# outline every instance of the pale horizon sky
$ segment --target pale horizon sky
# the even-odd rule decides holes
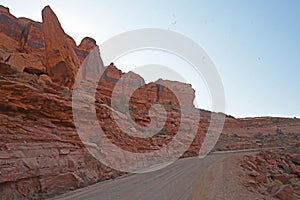
[[[268,0],[262,1],[258,0],[198,1],[188,1],[172,0],[160,1],[156,0],[150,1],[139,1],[135,0],[129,1],[114,0],[108,1],[72,1],[68,0],[60,1],[33,1],[1,0],[0,4],[9,7],[11,13],[17,17],[26,17],[41,22],[41,11],[46,5],[50,5],[58,17],[66,33],[75,39],[77,44],[86,36],[94,38],[101,47],[101,43],[120,33],[141,28],[158,28],[175,31],[187,36],[199,44],[207,53],[213,61],[222,79],[226,97],[226,113],[238,117],[269,116],[300,117],[300,68],[299,64],[300,52],[300,1],[294,0],[285,1],[281,0]],[[124,71],[142,63],[131,63],[134,58],[117,61],[117,67]],[[197,106],[209,110],[209,103],[205,102]],[[202,91],[197,91],[201,99]],[[193,87],[198,83],[192,82]]]

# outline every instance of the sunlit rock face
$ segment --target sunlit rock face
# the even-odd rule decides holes
[[[75,77],[79,78],[88,88],[98,73],[102,74],[97,87],[95,105],[99,122],[110,139],[116,144],[122,148],[132,152],[146,152],[158,149],[168,143],[176,133],[179,118],[178,103],[172,92],[156,83],[145,84],[143,78],[132,72],[125,74],[112,64],[104,68],[100,55],[100,51],[94,39],[87,37],[77,46],[72,38],[64,32],[56,16],[49,6],[42,11],[43,22],[36,22],[26,18],[17,18],[10,14],[9,9],[0,6],[0,128],[0,191],[2,199],[40,199],[76,188],[89,185],[98,181],[112,178],[124,173],[108,167],[99,162],[88,153],[77,133],[73,119],[71,96],[74,85]],[[123,133],[114,121],[112,112],[119,113],[119,116],[127,118],[131,117],[137,125],[146,126],[150,121],[147,111],[155,103],[163,104],[169,113],[166,126],[161,133],[150,139],[136,138]],[[116,93],[124,95],[130,103],[132,109],[128,115],[110,107],[112,94],[116,84],[122,77],[124,79],[122,86]],[[204,135],[201,129],[188,153],[188,155],[197,155],[197,150]],[[193,90],[190,85],[182,84],[173,82],[175,87],[186,88],[186,95],[193,95]],[[138,132],[138,127],[124,121],[124,128],[130,130]],[[87,110],[80,104],[78,108],[82,114]],[[190,99],[185,104],[193,109]],[[132,90],[131,98],[128,92]],[[136,90],[136,86],[142,86]],[[89,99],[94,97],[88,95]]]
[[[25,18],[17,18],[10,14],[9,9],[2,6],[0,8],[0,48],[0,59],[20,72],[26,72],[32,74],[40,75],[44,74],[50,77],[53,82],[68,88],[72,88],[73,86],[78,69],[86,57],[93,49],[98,47],[94,39],[87,37],[82,40],[79,46],[77,46],[74,40],[64,32],[57,17],[50,7],[45,7],[42,12],[43,22],[38,22]]]
[[[191,132],[191,125],[196,125],[196,135],[193,139],[191,144],[182,157],[197,156],[206,134],[212,113],[208,111],[199,110],[194,107],[193,102],[195,93],[191,85],[167,80],[160,80],[146,84],[142,77],[132,72],[124,73],[112,63],[108,66],[104,67],[100,57],[100,51],[94,39],[87,37],[77,46],[74,40],[64,32],[56,16],[49,6],[42,11],[43,22],[37,22],[24,18],[17,18],[10,14],[9,9],[0,5],[0,189],[1,199],[41,199],[118,176],[125,173],[111,168],[101,163],[89,154],[85,145],[99,148],[97,137],[84,145],[77,132],[73,118],[74,114],[72,107],[72,93],[76,76],[88,89],[97,79],[96,94],[82,94],[82,100],[75,107],[82,115],[86,114],[85,100],[94,102],[98,123],[112,143],[127,151],[137,153],[145,153],[157,150],[168,145],[181,125],[185,133]],[[245,141],[249,143],[249,147],[256,147],[260,145],[252,138],[261,133],[258,138],[263,138],[264,133],[277,134],[299,132],[300,122],[296,119],[237,119],[226,116],[224,133],[215,150],[239,149],[245,147]],[[147,138],[141,138],[129,135],[143,133],[141,129],[152,123],[156,125],[162,122],[163,126],[154,136]],[[155,116],[150,116],[149,112],[155,104],[160,104],[166,112],[166,119],[162,121],[164,117],[161,111],[154,112]],[[119,98],[116,107],[112,108],[112,97],[114,91]],[[189,115],[182,120],[180,109],[186,109]],[[289,140],[281,140],[275,145],[279,145],[286,141],[290,143],[298,138],[290,137]],[[91,123],[89,118],[85,118],[86,130],[90,130]],[[105,156],[118,156],[116,151],[106,152]],[[130,103],[128,110],[124,110],[122,106],[126,100]],[[122,129],[115,123],[116,118],[125,120],[121,123]],[[265,144],[270,144],[275,141],[264,140]],[[118,88],[117,83],[122,79],[121,83]],[[184,96],[179,103],[179,96]],[[200,120],[195,121],[200,113]],[[99,79],[98,74],[103,74]]]

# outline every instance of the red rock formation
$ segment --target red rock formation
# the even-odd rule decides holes
[[[236,119],[231,117],[226,119],[224,126],[223,132],[216,146],[215,145],[215,150],[245,149],[253,148],[272,147],[283,147],[288,146],[295,145],[299,142],[300,124],[300,120],[295,118],[286,118],[266,117],[248,118]]]
[[[5,7],[1,5],[0,8],[0,12],[7,14],[11,13],[10,12],[10,11],[8,7]]]
[[[79,48],[83,49],[87,51],[91,51],[92,50],[97,46],[96,41],[92,38],[88,37],[84,37],[86,38],[82,39],[81,44],[80,42]]]
[[[98,48],[98,45],[97,45],[95,40],[89,37],[85,37],[81,42],[79,46],[75,47],[74,48],[75,52],[78,57],[78,58],[80,61],[82,63],[86,57],[90,52],[91,51],[96,48]]]
[[[43,22],[36,22],[26,18],[17,18],[9,13],[9,9],[2,6],[0,6],[0,60],[1,60],[19,72],[24,72],[39,75],[45,74],[49,76],[52,81],[62,86],[65,86],[71,88],[74,83],[74,79],[76,75],[79,66],[85,58],[93,49],[98,47],[95,41],[91,38],[84,38],[79,46],[77,46],[72,38],[66,34],[64,32],[56,16],[53,12],[50,7],[46,7],[43,12]]]
[[[45,48],[47,63],[46,68],[48,74],[54,82],[67,87],[72,88],[78,68],[80,64],[72,46],[66,36],[56,16],[49,6],[48,6],[43,9],[42,13],[43,19],[43,28],[45,40]]]
[[[84,80],[92,79],[94,74],[103,72],[102,64],[99,58],[99,49],[92,38],[84,38],[79,46],[75,46],[75,42],[64,33],[55,15],[49,8],[45,8],[43,12],[44,23],[35,22],[25,18],[18,19],[11,15],[7,9],[1,7],[0,58],[0,149],[0,192],[3,199],[16,199],[25,198],[38,199],[74,188],[85,186],[92,183],[119,175],[122,173],[104,166],[89,155],[86,151],[77,134],[72,117],[70,96],[72,92],[60,86],[72,87],[72,79],[75,75],[79,63],[83,62],[83,68],[88,66],[83,75]],[[172,123],[178,124],[178,115],[176,109],[171,114],[163,134],[149,139],[139,139],[124,135],[116,125],[110,114],[113,111],[99,104],[97,108],[101,124],[110,138],[119,146],[133,152],[145,152],[160,148],[168,143],[176,131],[176,127]],[[100,80],[97,94],[101,102],[110,103],[111,93],[117,81],[124,75],[125,80],[119,93],[124,93],[138,84],[144,85],[144,80],[139,76],[133,73],[124,74],[112,64],[105,69],[104,75]],[[144,107],[149,108],[152,103],[163,103],[167,102],[164,98],[171,97],[167,90],[158,91],[157,84],[152,83],[144,86],[149,98],[154,100]],[[148,100],[143,95],[143,89],[139,89],[132,98],[135,105],[146,104]],[[146,114],[138,110],[132,114],[137,122],[148,121]],[[51,67],[65,61],[67,68],[62,67],[55,71]],[[191,155],[197,155],[195,150],[191,149]],[[69,81],[64,80],[63,76],[68,76]],[[59,55],[54,55],[57,48]],[[57,36],[65,39],[57,40]],[[162,95],[161,99],[157,94]],[[83,61],[88,56],[87,60]]]
[[[5,52],[10,51],[16,51],[20,48],[19,43],[21,36],[23,28],[22,24],[13,16],[9,14],[9,9],[2,6],[0,6],[0,19],[1,41],[0,46],[1,44],[1,50]]]
[[[77,78],[80,78],[87,81],[87,80],[91,81],[96,82],[98,81],[100,76],[103,72],[104,71],[104,67],[101,59],[100,56],[99,48],[97,46],[90,50],[88,54],[85,58],[87,58],[82,62],[81,66],[82,70],[81,71],[81,77],[78,76]]]
[[[103,76],[99,82],[99,92],[104,95],[110,98],[114,89],[118,93],[122,93],[129,98],[129,93],[134,93],[130,98],[135,102],[143,105],[148,104],[156,103],[163,104],[174,104],[179,105],[178,100],[174,97],[179,96],[185,97],[182,99],[181,106],[194,107],[193,103],[195,92],[190,84],[181,83],[176,81],[161,80],[147,84],[146,85],[143,78],[135,73],[131,72],[125,74],[120,71],[112,62],[105,70]],[[120,88],[114,88],[116,84],[119,80],[123,80]]]
[[[143,78],[132,72],[125,74],[112,64],[105,68],[101,62],[98,47],[95,41],[90,38],[84,38],[79,46],[75,44],[74,40],[63,31],[57,18],[51,9],[47,6],[43,11],[43,19],[42,23],[23,18],[16,18],[10,14],[8,9],[0,6],[0,189],[1,199],[40,199],[99,181],[117,176],[122,173],[105,166],[94,159],[85,149],[76,131],[73,119],[71,99],[71,91],[64,86],[72,88],[79,65],[82,64],[83,71],[81,77],[86,87],[90,87],[90,80],[98,77],[94,74],[103,73],[97,88],[95,106],[99,123],[110,140],[121,148],[131,152],[147,152],[159,149],[168,144],[176,133],[181,122],[180,106],[189,110],[189,118],[183,119],[184,131],[189,132],[189,125],[193,123],[198,124],[193,119],[198,117],[198,110],[193,107],[194,91],[190,85],[177,82],[161,80],[153,83],[145,84]],[[257,146],[257,141],[252,138],[257,135],[259,141],[267,130],[275,134],[298,132],[300,125],[300,120],[271,118],[261,119],[236,119],[227,117],[224,132],[225,137],[221,137],[221,141],[218,145],[217,149],[238,149],[246,146],[241,141],[253,141]],[[125,120],[123,127],[133,132],[141,131],[141,126],[146,126],[153,120],[158,123],[164,117],[159,113],[150,120],[149,111],[150,107],[157,103],[163,105],[167,113],[167,119],[162,129],[153,137],[144,139],[135,137],[125,134],[115,122],[112,113],[116,113],[121,118],[125,119],[132,118],[136,124],[132,125]],[[204,139],[211,115],[210,111],[202,111],[196,136],[191,145],[183,156],[196,156]],[[117,94],[129,101],[130,113],[111,108],[111,97],[117,83],[120,79],[124,79],[120,88],[116,90]],[[296,173],[300,172],[297,163],[299,159],[295,157],[290,165],[290,170]],[[180,105],[174,92],[186,97]],[[297,140],[291,133],[288,137],[282,134],[289,142]],[[79,104],[79,112],[85,113],[85,107]],[[83,95],[83,99],[93,100],[93,96]],[[88,117],[85,124],[89,128]],[[133,92],[131,97],[128,91]],[[266,179],[262,175],[261,180]],[[91,144],[97,146],[96,142]],[[114,155],[114,151],[109,154]]]
[[[252,183],[249,185],[252,189],[253,187],[257,190],[262,193],[268,192],[270,195],[279,199],[286,200],[284,199],[291,200],[296,199],[296,192],[294,195],[294,191],[299,193],[300,189],[300,181],[299,177],[300,173],[300,165],[292,161],[292,159],[300,155],[298,154],[291,155],[286,153],[280,152],[263,151],[256,155],[245,156],[241,162],[241,166],[244,168],[245,173],[249,175],[248,183],[245,184]],[[255,181],[253,185],[253,178]]]

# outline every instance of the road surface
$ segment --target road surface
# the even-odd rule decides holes
[[[53,200],[181,200],[218,199],[262,199],[258,196],[253,196],[235,180],[236,167],[233,163],[237,155],[227,154],[216,154],[214,155],[210,155],[202,159],[196,158],[188,158],[179,160],[167,167],[157,171],[141,174],[134,174],[128,175],[112,180],[101,182],[97,184],[71,192],[65,194],[52,199]]]

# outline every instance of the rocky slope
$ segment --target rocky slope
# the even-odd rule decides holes
[[[278,198],[282,200],[289,200],[300,199],[300,159],[299,148],[292,150],[295,152],[269,151],[263,151],[258,154],[246,156],[242,159],[241,164],[244,170],[244,174],[246,174],[249,176],[248,180],[245,184],[250,190],[259,192],[262,194]]]
[[[240,119],[230,118],[226,118],[226,119],[223,131],[217,144],[215,147],[215,150],[223,150],[246,149],[256,148],[281,147],[296,147],[300,142],[300,120],[296,118],[287,118],[265,117],[260,117],[256,118],[244,118]]]
[[[88,54],[94,52],[99,55],[99,50],[94,39],[84,38],[78,47],[72,38],[65,34],[56,16],[50,8],[46,7],[42,12],[43,22],[36,22],[23,18],[17,18],[10,14],[8,9],[1,6],[0,11],[0,98],[0,193],[2,199],[38,199],[57,194],[64,191],[81,187],[106,179],[115,177],[123,173],[105,166],[93,158],[84,147],[76,131],[72,116],[71,93],[78,67],[83,63]],[[146,85],[136,91],[132,98],[131,117],[138,123],[142,125],[148,124],[147,110],[153,103],[163,103],[172,114],[162,134],[148,139],[139,139],[124,135],[114,122],[111,115],[114,110],[109,107],[112,90],[119,79],[125,75],[112,64],[106,68],[95,68],[84,71],[82,78],[87,81],[93,76],[94,72],[105,70],[103,78],[99,82],[96,106],[98,118],[108,137],[116,144],[129,151],[136,152],[142,152],[154,150],[168,143],[177,128],[174,124],[178,115],[178,104],[170,91],[162,87],[157,82]],[[174,87],[182,88],[180,91],[191,97],[183,105],[194,109],[192,103],[194,92],[190,85],[174,82]],[[199,128],[199,133],[187,154],[196,155],[205,132]],[[144,83],[143,79],[136,74],[128,73],[124,85],[127,89],[139,82]],[[118,91],[123,95],[123,91]]]
[[[130,152],[141,153],[153,151],[165,146],[170,142],[178,130],[180,123],[180,107],[188,108],[189,118],[185,119],[183,129],[189,133],[189,127],[195,124],[199,110],[193,107],[194,91],[190,85],[177,82],[161,80],[144,85],[144,80],[136,74],[131,73],[123,74],[114,64],[104,67],[98,63],[99,51],[96,41],[89,37],[84,38],[78,46],[72,38],[65,33],[51,7],[46,7],[42,12],[43,22],[37,22],[24,18],[15,18],[6,7],[0,6],[0,139],[0,191],[1,199],[40,199],[100,181],[118,176],[124,173],[105,166],[93,158],[85,148],[76,131],[73,119],[71,96],[75,78],[78,72],[79,66],[85,66],[86,61],[94,63],[92,69],[84,69],[81,75],[87,88],[97,72],[104,72],[97,86],[95,106],[99,123],[107,136],[113,143]],[[287,145],[282,138],[289,138],[288,144],[296,145],[300,131],[300,120],[296,119],[266,118],[238,119],[227,116],[224,131],[215,149],[222,150],[261,147],[263,140],[264,145]],[[149,109],[156,103],[161,104],[167,112],[166,122],[159,133],[149,138],[139,138],[124,134],[114,121],[112,113],[116,113],[122,118],[132,118],[136,124],[134,126],[124,121],[124,128],[137,133],[142,127],[151,123]],[[191,145],[183,156],[197,156],[208,127],[211,112],[200,110],[201,118],[196,123],[198,128],[196,136]],[[111,102],[112,92],[116,84],[121,78],[125,79],[118,92],[120,102],[129,100],[129,114],[121,108],[112,108]],[[163,86],[165,84],[187,97],[180,105],[176,97],[171,90]],[[142,85],[130,97],[127,91],[131,91],[138,85]],[[85,110],[83,105],[77,108],[84,114]],[[158,113],[156,120],[161,121],[163,117]],[[83,95],[83,99],[91,99],[91,96]],[[276,139],[278,135],[282,136],[280,140]],[[97,146],[96,142],[92,144]]]

